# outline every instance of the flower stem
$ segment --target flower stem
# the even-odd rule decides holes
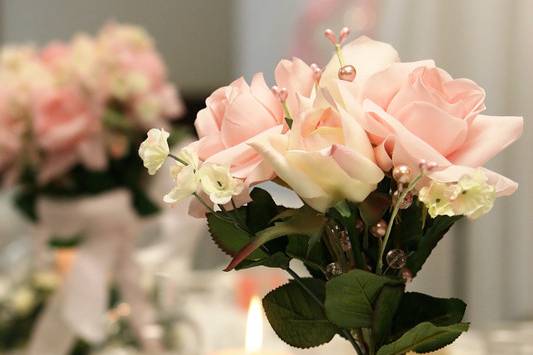
[[[168,157],[169,157],[184,165],[184,166],[188,166],[190,164],[180,158],[170,153],[169,152]]]
[[[338,58],[340,66],[343,67],[344,65],[344,59],[341,46],[340,44],[336,44],[335,46],[336,54]]]
[[[386,249],[395,219],[399,211],[401,205],[408,193],[415,188],[417,184],[421,179],[425,175],[421,172],[400,194],[393,208],[391,215],[383,241],[380,245],[378,259],[377,261],[376,274],[381,275],[383,267],[383,258],[385,249]]]
[[[289,267],[284,270],[286,270],[300,286],[323,311],[325,311],[325,307],[322,301],[316,296],[312,290],[308,288],[297,273]],[[343,336],[347,338],[352,345],[358,355],[363,355],[363,353],[357,342],[352,335],[349,330],[345,329],[340,329],[339,331]]]

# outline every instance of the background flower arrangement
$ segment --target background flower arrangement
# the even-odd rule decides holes
[[[0,295],[0,352],[9,354],[24,350],[34,330],[34,326],[53,294],[61,284],[62,275],[60,270],[32,271],[24,279],[17,281],[1,280],[0,286],[3,291]],[[129,322],[131,311],[127,303],[123,302],[118,288],[109,288],[110,296],[109,308],[105,315],[106,321],[106,338],[101,344],[91,344],[78,338],[68,354],[72,355],[100,354],[110,349],[129,349],[130,353],[137,352],[141,353],[142,347]],[[158,294],[162,291],[154,284],[153,289],[149,290],[153,303],[158,305],[158,314],[157,324],[153,325],[152,332],[157,331],[163,340],[163,344],[166,350],[176,350],[183,346],[178,329],[179,323],[175,314],[166,313],[159,309]]]
[[[153,213],[157,208],[147,197],[142,186],[143,174],[138,168],[137,159],[131,148],[137,146],[146,129],[154,125],[170,128],[170,121],[179,117],[184,109],[174,86],[167,81],[165,66],[148,34],[140,27],[116,24],[108,24],[94,37],[80,33],[67,43],[53,42],[40,49],[29,46],[7,46],[0,50],[0,178],[7,184],[17,184],[20,189],[17,199],[17,206],[35,220],[35,201],[39,195],[65,196],[70,197],[94,194],[120,187],[131,190],[136,208],[140,215]],[[181,138],[177,130],[176,140]]]
[[[496,197],[508,195],[516,191],[517,183],[483,167],[487,161],[518,138],[522,131],[522,117],[483,116],[485,92],[469,79],[454,79],[432,61],[402,63],[392,46],[362,37],[342,47],[350,31],[345,27],[337,37],[330,29],[324,33],[336,48],[336,54],[323,70],[298,59],[282,60],[276,69],[276,85],[270,91],[260,73],[248,85],[242,78],[216,91],[206,100],[207,107],[199,112],[195,124],[200,138],[176,156],[169,154],[165,130],[152,130],[138,151],[150,173],[154,174],[169,156],[176,161],[171,173],[176,185],[163,199],[170,204],[194,195],[190,208],[192,215],[206,216],[213,241],[233,258],[226,270],[263,266],[283,268],[294,280],[268,294],[262,301],[270,323],[281,339],[293,346],[306,348],[328,343],[336,333],[349,340],[358,354],[403,354],[409,351],[426,352],[446,346],[469,328],[462,320],[466,305],[458,299],[443,299],[405,290],[406,285],[420,270],[433,249],[453,224],[462,217],[477,218],[491,209]],[[267,192],[253,185],[270,180],[292,189],[305,203],[297,209],[277,205]],[[294,272],[289,263],[292,258],[302,261],[312,276],[303,278]]]

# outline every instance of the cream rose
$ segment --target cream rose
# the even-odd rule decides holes
[[[147,133],[147,138],[140,146],[138,153],[142,160],[150,175],[154,175],[161,167],[164,163],[168,156],[170,151],[168,143],[169,133],[162,129],[152,129]]]
[[[377,184],[384,176],[382,171],[375,163],[373,150],[365,132],[359,125],[356,120],[343,110],[338,111],[331,107],[313,106],[304,111],[294,120],[292,128],[287,135],[275,135],[262,139],[258,139],[251,144],[273,168],[277,175],[288,185],[308,204],[317,211],[324,212],[338,202],[345,199],[355,202],[359,202],[363,200],[375,189]],[[318,96],[316,103],[322,102],[322,98]]]

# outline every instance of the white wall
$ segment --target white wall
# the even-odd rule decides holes
[[[220,86],[231,80],[233,59],[232,44],[234,1],[230,0],[215,1],[211,0],[115,0],[109,1],[101,0],[83,1],[61,0],[2,0],[3,10],[0,20],[4,42],[37,42],[41,43],[54,39],[66,39],[78,31],[95,31],[108,20],[114,20],[140,24],[146,28],[156,40],[159,48],[168,62],[171,76],[185,92],[200,93]]]

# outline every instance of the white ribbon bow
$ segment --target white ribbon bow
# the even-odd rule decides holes
[[[155,314],[138,283],[140,273],[138,266],[134,261],[135,239],[139,224],[138,219],[133,209],[130,193],[125,190],[115,190],[105,194],[73,200],[40,199],[37,208],[39,219],[38,229],[41,243],[45,245],[51,236],[72,236],[81,234],[83,239],[70,271],[59,290],[52,296],[38,322],[30,340],[28,355],[67,355],[77,338],[81,338],[90,343],[99,343],[106,339],[106,314],[108,307],[109,287],[111,281],[115,281],[123,299],[130,307],[131,311],[129,322],[146,352],[151,353],[160,351],[161,347],[158,337],[151,334],[155,323]]]

